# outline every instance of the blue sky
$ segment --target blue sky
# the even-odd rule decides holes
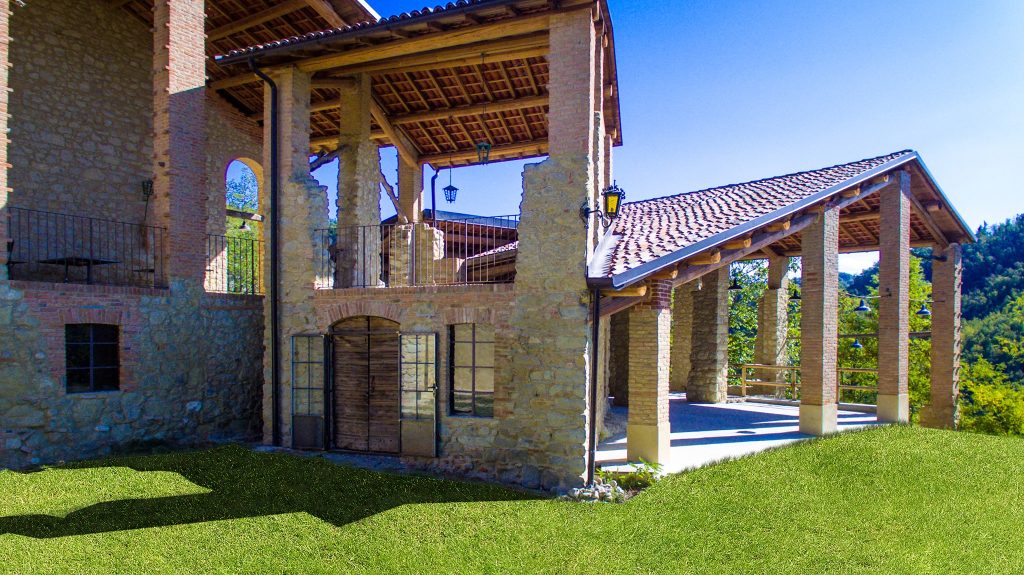
[[[633,201],[842,163],[908,148],[919,151],[936,179],[971,226],[1000,221],[1024,209],[1013,166],[1024,166],[1024,2],[1018,1],[771,1],[661,1],[609,0],[616,37],[624,144],[614,152],[615,177]],[[441,209],[491,215],[517,213],[520,199],[522,161],[454,170],[454,183],[461,189],[458,201]],[[370,0],[381,15],[422,8],[424,0]],[[384,172],[394,182],[394,152],[383,150]],[[871,262],[868,258],[844,258],[848,272]],[[315,175],[333,189],[336,175],[326,168]]]

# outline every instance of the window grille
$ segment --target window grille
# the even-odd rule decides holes
[[[450,412],[454,415],[464,415],[482,417],[494,417],[494,377],[495,335],[493,326],[474,324],[459,324],[450,326]]]
[[[103,391],[117,391],[119,387],[119,339],[118,326],[99,324],[66,324],[65,332],[66,392],[71,393],[79,393]]]

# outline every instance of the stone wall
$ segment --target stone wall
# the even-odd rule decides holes
[[[196,288],[176,291],[128,288],[2,281],[0,289],[0,389],[0,467],[19,467],[68,459],[88,458],[153,443],[189,445],[227,441],[255,440],[260,430],[259,408],[262,377],[262,298],[206,294]],[[120,390],[115,392],[65,393],[64,325],[68,323],[106,323],[120,326]]]
[[[151,177],[152,87],[150,76],[152,37],[146,26],[122,10],[98,0],[34,0],[22,8],[15,8],[11,17],[11,71],[9,184],[15,191],[9,199],[12,206],[140,223],[144,218],[145,201],[139,184]]]

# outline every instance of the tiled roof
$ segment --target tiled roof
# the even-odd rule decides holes
[[[477,5],[500,4],[502,0],[458,0],[454,2],[449,2],[442,6],[428,7],[382,18],[376,21],[366,21],[347,26],[308,33],[300,36],[294,36],[230,51],[226,54],[216,56],[217,60],[245,55],[253,55],[269,49],[305,43],[335,36],[342,35],[359,30],[365,30],[378,27],[383,28],[389,25],[448,11]]]
[[[756,219],[768,216],[810,197],[863,175],[890,162],[917,156],[912,150],[904,151],[826,168],[624,204],[621,213],[603,242],[607,247],[594,277],[609,277],[624,273],[734,229]]]

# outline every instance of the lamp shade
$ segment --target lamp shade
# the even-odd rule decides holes
[[[921,307],[916,313],[917,316],[922,317],[930,317],[932,314],[928,308],[926,304],[922,303]]]
[[[622,202],[625,197],[624,191],[615,183],[610,187],[606,188],[603,194],[604,212],[605,216],[611,219],[615,219],[619,214]]]
[[[858,340],[860,339],[855,339],[851,346],[852,349],[857,350],[863,349],[863,344]]]
[[[862,298],[859,305],[853,311],[860,313],[865,313],[870,311],[870,309],[866,303],[866,300]]]

